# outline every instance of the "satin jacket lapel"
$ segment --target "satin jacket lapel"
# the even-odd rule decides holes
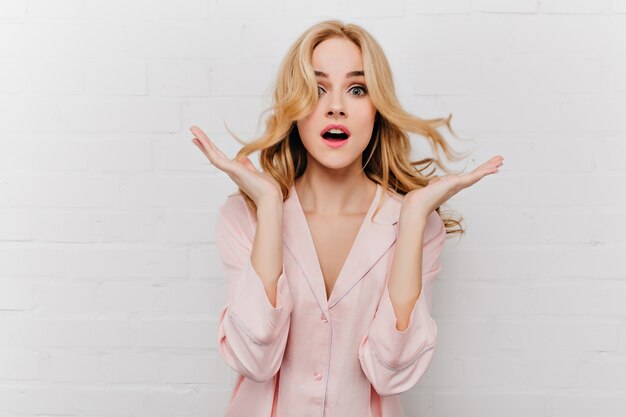
[[[397,238],[396,226],[397,218],[393,215],[398,214],[401,204],[396,200],[389,197],[372,221],[371,217],[374,213],[384,191],[382,187],[378,185],[377,197],[367,214],[350,251],[341,270],[328,301],[329,309],[342,300],[350,291],[367,273],[374,265],[391,247]]]
[[[321,310],[324,314],[346,296],[350,291],[367,273],[373,266],[390,248],[397,239],[397,227],[401,206],[401,197],[385,193],[381,185],[377,185],[376,198],[368,211],[334,286],[329,300],[327,302],[324,279],[307,221],[293,186],[288,197],[284,203],[283,223],[284,243],[301,268],[309,286]],[[380,198],[385,198],[373,222],[371,218],[379,204]]]
[[[322,312],[327,316],[328,310],[325,294],[325,287],[321,270],[317,257],[315,246],[309,232],[307,221],[293,186],[290,190],[288,198],[284,201],[283,208],[283,234],[284,242],[291,254],[298,264]]]

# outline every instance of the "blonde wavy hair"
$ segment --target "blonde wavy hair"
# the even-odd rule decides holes
[[[365,80],[372,103],[377,110],[371,140],[362,155],[362,169],[369,179],[379,184],[386,190],[392,190],[401,195],[415,189],[425,187],[434,176],[433,162],[446,173],[452,173],[440,160],[439,147],[449,160],[459,160],[464,157],[456,153],[436,129],[444,124],[457,138],[450,125],[451,113],[447,118],[421,119],[406,112],[400,104],[396,95],[392,74],[388,61],[380,45],[366,30],[355,24],[345,24],[338,20],[329,20],[315,24],[302,34],[289,49],[279,68],[274,89],[272,106],[261,112],[273,111],[266,123],[266,130],[260,138],[248,143],[239,138],[226,126],[229,133],[244,146],[237,152],[235,160],[259,150],[259,163],[263,170],[274,178],[280,185],[284,199],[288,198],[291,187],[297,178],[305,172],[307,164],[307,152],[302,143],[295,122],[308,115],[314,108],[318,99],[318,90],[312,62],[313,49],[324,40],[335,37],[347,39],[356,44],[361,50]],[[411,145],[407,131],[419,134],[430,140],[436,158],[425,158],[415,161],[410,160]],[[439,206],[436,210],[443,220],[447,234],[463,234],[462,217],[457,219],[450,215],[443,216]],[[240,192],[252,210],[256,213],[256,204],[240,187]],[[379,205],[374,214],[378,213]]]

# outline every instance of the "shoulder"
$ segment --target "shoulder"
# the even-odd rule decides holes
[[[436,237],[440,237],[446,233],[445,226],[441,217],[436,211],[433,211],[427,216],[424,234],[425,241],[429,241]],[[386,201],[384,204],[389,204],[392,215],[397,220],[399,216],[405,197],[405,195],[398,193],[392,189],[386,189]]]
[[[383,186],[383,191],[385,192],[387,197],[394,199],[397,202],[402,203],[402,200],[403,202],[405,196],[404,195],[397,192],[393,189],[391,188],[384,188]]]
[[[440,216],[436,211],[432,211],[428,216],[426,222],[426,226],[424,232],[424,241],[429,242],[434,241],[441,242],[445,240],[446,234],[445,224]]]
[[[227,196],[223,203],[219,207],[220,212],[225,213],[223,214],[239,215],[243,214],[245,209],[246,204],[242,194],[237,192]]]
[[[252,212],[241,193],[237,192],[227,196],[224,202],[219,206],[218,213],[218,222],[221,226],[226,224],[242,232],[248,234],[252,227]]]

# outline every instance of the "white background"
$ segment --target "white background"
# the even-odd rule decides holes
[[[433,365],[415,388],[401,396],[407,415],[435,417],[534,417],[623,416],[626,411],[626,163],[626,0],[488,0],[282,1],[278,2],[197,0],[1,0],[0,5],[0,414],[4,417],[222,417],[235,375],[217,354],[217,315],[223,303],[222,271],[214,240],[216,209],[235,188],[228,177],[213,167],[191,142],[190,125],[200,126],[231,157],[240,145],[228,135],[223,122],[245,140],[260,136],[278,64],[295,38],[315,22],[333,17],[364,26],[383,46],[392,66],[399,96],[408,111],[427,119],[453,114],[452,126],[460,136],[471,139],[470,168],[499,153],[505,157],[503,169],[450,200],[448,207],[463,215],[467,235],[447,241],[433,303],[440,336]],[[428,150],[423,139],[413,135],[416,159]],[[443,130],[454,146],[460,142]]]

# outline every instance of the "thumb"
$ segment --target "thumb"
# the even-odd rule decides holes
[[[257,171],[253,164],[252,163],[248,158],[247,156],[243,156],[238,159],[247,169],[248,169],[253,172],[255,172]]]

